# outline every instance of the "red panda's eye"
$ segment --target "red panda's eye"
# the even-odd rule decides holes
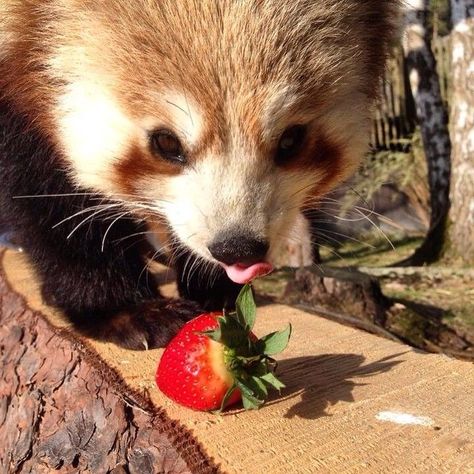
[[[296,156],[301,149],[304,143],[306,136],[306,127],[302,125],[297,125],[289,128],[283,133],[280,139],[276,153],[275,159],[278,164],[282,164],[286,161]]]
[[[161,157],[170,161],[182,164],[186,163],[186,157],[185,159],[183,148],[178,138],[169,130],[158,130],[150,133],[150,147],[152,152],[157,155],[161,156]]]

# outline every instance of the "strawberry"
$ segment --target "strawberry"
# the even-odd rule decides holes
[[[164,394],[178,403],[190,408],[203,411],[221,410],[242,400],[245,409],[255,409],[263,404],[267,396],[269,386],[280,390],[284,385],[272,374],[277,362],[270,357],[280,352],[287,346],[291,332],[291,324],[284,331],[272,333],[260,339],[255,336],[252,330],[255,321],[256,309],[250,285],[245,285],[237,299],[235,312],[213,313],[202,314],[185,324],[165,350],[160,361],[156,375],[157,385]]]

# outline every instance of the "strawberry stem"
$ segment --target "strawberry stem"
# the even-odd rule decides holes
[[[224,345],[224,361],[228,370],[232,374],[234,381],[232,385],[227,391],[223,399],[219,413],[223,410],[235,390],[240,390],[244,409],[257,409],[263,404],[268,395],[268,388],[273,388],[279,391],[284,385],[273,373],[276,367],[276,362],[271,356],[283,351],[287,346],[291,333],[291,324],[284,331],[274,332],[256,341],[251,331],[254,325],[256,316],[256,309],[251,286],[246,284],[237,298],[235,312],[224,311],[222,316],[218,317],[218,328],[200,333]]]

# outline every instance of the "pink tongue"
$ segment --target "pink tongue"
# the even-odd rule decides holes
[[[254,279],[258,277],[263,276],[269,274],[273,270],[273,266],[269,263],[262,262],[250,266],[246,266],[241,264],[228,265],[222,264],[229,278],[234,282],[240,284],[244,284],[248,283]]]

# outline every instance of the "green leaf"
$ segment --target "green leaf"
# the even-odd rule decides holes
[[[243,287],[238,296],[236,300],[236,308],[237,318],[242,325],[244,327],[250,330],[253,328],[255,322],[256,314],[256,305],[254,300],[251,286],[248,284]]]
[[[252,387],[253,391],[257,394],[260,399],[264,399],[268,396],[268,392],[267,388],[263,382],[258,377],[252,376],[251,378],[247,380],[247,383]]]
[[[243,347],[246,346],[248,335],[246,331],[239,322],[233,317],[229,316],[219,318],[219,328],[221,335],[220,341],[228,347],[233,348]]]
[[[200,331],[195,333],[200,334],[208,337],[217,342],[220,342],[222,338],[220,327],[214,330],[202,331]]]
[[[263,401],[253,398],[247,397],[246,395],[242,395],[242,400],[243,406],[245,410],[255,410],[259,408],[263,403]]]
[[[239,378],[236,378],[235,383],[242,393],[242,395],[245,395],[249,397],[254,397],[254,393],[251,388],[246,385],[246,382]]]
[[[258,362],[262,359],[262,355],[258,354],[260,355],[253,356],[243,355],[236,355],[234,358],[239,361],[244,365],[248,366],[254,362]]]
[[[262,350],[264,354],[268,355],[272,355],[277,354],[281,352],[287,347],[291,334],[292,327],[290,323],[285,330],[279,332],[275,332],[267,335],[260,339],[259,344],[261,344]]]
[[[269,365],[266,359],[265,359],[263,360],[262,360],[252,368],[251,372],[251,376],[262,377],[260,376],[264,375],[269,372]]]
[[[232,386],[228,389],[222,401],[220,409],[216,412],[219,413],[221,413],[225,408],[228,401],[234,392],[237,388],[237,386],[235,382],[234,382]]]
[[[235,383],[241,392],[242,396],[243,405],[245,409],[256,409],[265,402],[263,399],[259,399],[251,388],[245,382],[240,379],[235,379]]]
[[[260,380],[264,381],[269,385],[273,387],[279,391],[286,386],[278,379],[277,379],[273,373],[270,372],[266,374],[261,376],[260,375]]]

